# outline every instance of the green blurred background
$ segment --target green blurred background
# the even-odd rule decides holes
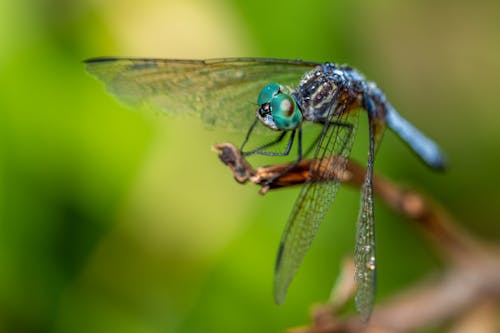
[[[378,83],[401,113],[442,145],[452,163],[448,174],[432,174],[388,131],[377,157],[376,171],[409,187],[426,191],[449,209],[471,231],[495,242],[500,238],[498,177],[499,147],[500,1],[288,1],[200,0],[178,1],[152,0],[76,0],[0,1],[0,332],[274,332],[308,322],[309,305],[326,300],[343,258],[352,253],[360,191],[343,188],[291,288],[285,304],[277,308],[271,296],[273,265],[280,234],[299,189],[283,190],[261,197],[256,187],[238,185],[210,149],[212,143],[241,140],[242,136],[204,128],[197,120],[134,111],[116,102],[97,81],[86,74],[82,59],[104,55],[185,58],[202,58],[240,56],[266,56],[350,63]],[[414,227],[376,201],[379,273],[378,301],[382,301],[443,266]],[[364,115],[353,157],[363,163],[366,159]]]

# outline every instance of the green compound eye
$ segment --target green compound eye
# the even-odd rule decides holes
[[[258,97],[259,108],[257,114],[258,118],[268,127],[274,130],[292,130],[298,127],[302,121],[302,114],[297,104],[291,95],[282,93],[280,84],[275,83],[270,83],[262,89]]]
[[[261,106],[266,103],[270,103],[271,99],[278,94],[279,94],[280,89],[280,85],[276,83],[271,83],[262,89],[258,97],[258,105]]]
[[[289,95],[281,93],[273,97],[270,102],[271,115],[277,127],[282,130],[289,130],[294,129],[298,127],[302,121],[302,115],[294,99]]]

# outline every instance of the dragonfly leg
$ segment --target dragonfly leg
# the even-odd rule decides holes
[[[298,164],[302,159],[303,156],[302,151],[302,129],[300,126],[298,129],[298,137],[297,158],[294,162],[290,163],[287,167],[274,177],[268,179],[264,184],[265,185],[269,185],[273,183],[274,181],[290,171],[291,170],[298,165]],[[287,149],[287,155],[286,153],[287,156],[289,152],[293,143],[293,139],[295,134],[295,130],[294,130],[291,135]]]
[[[257,118],[256,118],[248,130],[246,135],[245,138],[245,139],[240,148],[240,151],[243,152],[244,147],[248,141],[253,130],[257,124],[258,120]]]
[[[283,152],[269,152],[264,150],[277,144],[282,141],[288,132],[284,131],[274,140],[263,145],[257,148],[250,151],[242,152],[242,156],[247,156],[255,154],[263,155],[268,156],[287,156],[289,153],[293,144],[294,139],[295,135],[295,130],[292,132],[289,140],[287,146]],[[247,140],[245,140],[245,144]]]

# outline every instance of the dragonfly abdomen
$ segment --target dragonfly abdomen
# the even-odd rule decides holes
[[[373,83],[369,82],[367,86],[369,95],[377,106],[376,108],[377,114],[374,116],[379,119],[383,119],[387,126],[403,140],[423,162],[432,168],[438,170],[443,170],[446,165],[446,159],[440,148],[433,140],[429,138],[407,120],[399,114],[396,110],[386,98],[383,92]]]

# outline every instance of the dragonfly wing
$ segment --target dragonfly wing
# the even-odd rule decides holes
[[[357,232],[355,252],[355,277],[357,284],[357,291],[355,299],[356,307],[363,321],[367,321],[373,308],[376,282],[376,259],[374,205],[372,182],[372,177],[367,170],[366,177],[362,189],[362,193],[361,206],[357,224]]]
[[[367,321],[371,314],[374,303],[376,284],[376,275],[377,271],[376,262],[376,248],[375,225],[374,207],[373,186],[373,172],[375,148],[381,136],[376,136],[377,133],[382,131],[384,124],[378,122],[369,114],[375,114],[368,112],[369,116],[369,146],[368,159],[365,178],[362,188],[361,204],[356,229],[355,264],[355,278],[357,285],[357,292],[355,298],[356,307],[360,315],[362,321]],[[372,106],[367,103],[367,111]]]
[[[96,58],[85,61],[88,72],[104,82],[110,92],[126,103],[136,106],[144,105],[170,113],[193,113],[199,115],[205,124],[237,129],[247,128],[255,118],[256,103],[259,92],[266,85],[271,82],[295,86],[305,72],[318,65],[318,63],[295,60],[256,58],[237,58],[202,60],[144,59],[123,58]]]
[[[357,120],[358,112],[353,112],[350,116],[346,114],[335,119],[331,119],[330,123],[325,124],[318,144],[310,171],[311,175],[311,180],[304,184],[293,208],[282,237],[278,253],[275,270],[274,291],[275,301],[280,305],[284,300],[288,287],[308,250],[319,227],[334,200],[340,180],[334,176],[342,174],[346,167],[351,150],[357,126]],[[333,156],[341,157],[337,158],[327,158]]]

